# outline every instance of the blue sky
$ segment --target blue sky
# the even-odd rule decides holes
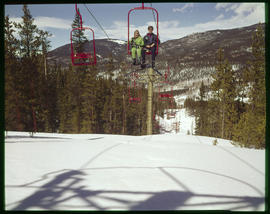
[[[154,3],[151,5],[159,11],[159,34],[162,42],[172,39],[177,39],[193,33],[217,29],[227,29],[241,27],[251,25],[260,22],[265,22],[265,16],[264,3]],[[71,25],[75,15],[75,4],[41,4],[39,5],[28,5],[31,13],[35,20],[35,24],[40,28],[48,31],[54,35],[50,38],[53,49],[70,42],[69,36],[70,36]],[[136,4],[87,4],[87,6],[92,12],[112,39],[116,39],[127,40],[127,17],[129,9],[136,7],[141,7],[140,3]],[[130,31],[132,32],[137,28],[143,36],[146,33],[148,24],[155,26],[153,15],[151,10],[131,12],[131,26]],[[83,4],[78,4],[84,22],[84,26],[91,27],[95,32],[96,39],[107,38],[101,30],[90,15]],[[22,5],[5,5],[5,15],[9,15],[10,19],[16,22],[20,22],[23,14]],[[150,6],[150,3],[145,3],[145,7]]]

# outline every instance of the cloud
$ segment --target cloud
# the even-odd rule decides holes
[[[225,24],[226,28],[227,26],[236,27],[240,26],[251,25],[260,22],[265,22],[265,10],[264,3],[219,3],[214,7],[218,10],[225,10],[225,12],[232,12],[232,14],[231,18],[226,19],[223,21],[221,21],[221,24]]]
[[[105,29],[105,30],[111,39],[112,38],[127,40],[127,30],[128,32],[127,26],[127,22],[125,21],[114,21],[112,25],[110,27],[106,28]],[[133,25],[129,26],[133,29],[134,28],[138,29]],[[103,38],[105,37],[104,33],[100,35],[104,35]]]
[[[35,17],[34,25],[35,24],[41,28],[50,28],[67,29],[71,29],[72,20],[67,20],[59,18],[51,17],[42,17],[38,16],[40,17]]]
[[[225,10],[225,12],[229,12],[230,11],[237,15],[242,15],[253,12],[259,9],[264,9],[264,3],[217,3],[215,7],[217,11],[218,10]]]
[[[193,8],[194,7],[194,3],[186,3],[183,7],[179,8],[173,8],[173,12],[182,12],[180,13],[186,12],[189,8]]]
[[[231,11],[232,15],[228,18],[224,18],[224,14],[218,15],[214,20],[206,22],[198,23],[192,26],[182,27],[179,22],[178,26],[166,28],[161,27],[160,31],[161,37],[165,36],[164,40],[165,39],[173,39],[180,38],[187,35],[198,32],[202,32],[211,30],[220,29],[229,29],[242,27],[251,25],[259,22],[264,23],[265,21],[265,12],[264,3],[241,3],[237,4],[231,3],[218,3],[215,8],[219,10]]]
[[[54,17],[50,17],[38,16],[39,17],[34,17],[34,24],[37,25],[38,28],[42,28],[44,29],[48,28],[65,29],[71,29],[71,27],[72,21],[64,19]],[[18,23],[22,21],[22,18],[18,17],[10,17],[10,20]]]
[[[215,7],[217,11],[218,10],[222,10],[223,9],[227,12],[231,10],[233,10],[237,8],[241,3],[217,3]]]
[[[221,14],[214,19],[216,20],[220,20],[224,18],[224,16],[225,15]]]
[[[233,14],[229,18],[225,18],[223,13],[219,15],[211,21],[198,23],[194,25],[190,26],[181,26],[181,22],[179,20],[161,21],[159,23],[159,32],[160,38],[162,42],[172,39],[177,39],[197,32],[201,32],[218,29],[229,29],[247,26],[261,22],[265,22],[265,16],[264,3],[254,3],[226,4],[220,5],[220,3],[216,5],[216,8],[220,8],[220,10],[226,10],[227,7]],[[115,38],[125,40],[127,40],[127,22],[123,21],[115,21],[112,26],[105,29],[111,38]],[[147,26],[150,25],[156,26],[154,22],[148,22],[143,25],[131,25],[130,30],[130,38],[133,34],[133,32],[136,28],[140,31],[141,35],[145,35],[147,31]],[[100,34],[103,39],[105,34],[101,32]]]
[[[50,17],[34,17],[34,24],[38,26],[37,27],[41,29],[54,28],[68,30],[72,29],[71,28],[71,21],[66,20],[58,18]],[[13,22],[19,23],[22,22],[22,18],[20,17],[10,17],[10,21]],[[19,39],[19,31],[17,28],[13,27],[14,31],[14,34],[15,38]],[[56,38],[56,35],[51,32],[49,33],[51,34],[50,38]]]
[[[221,12],[213,20],[206,22],[200,22],[191,26],[182,26],[182,22],[178,20],[161,20],[159,23],[159,32],[160,38],[162,42],[173,39],[178,39],[196,32],[201,32],[218,29],[229,29],[247,26],[261,22],[265,22],[265,12],[264,3],[219,3],[215,5],[215,9]],[[48,28],[63,29],[68,31],[71,30],[71,26],[72,20],[67,20],[58,18],[50,17],[45,17],[39,16],[35,18],[35,24],[40,28]],[[104,27],[110,38],[117,39],[127,40],[127,21],[122,21],[116,20],[110,26]],[[139,30],[142,36],[147,33],[147,26],[151,25],[155,27],[155,22],[148,22],[138,25],[134,25],[134,24],[130,26],[130,37],[132,36],[135,29]],[[95,33],[95,38],[97,39],[106,38],[105,34],[97,27],[91,26]],[[18,17],[10,17],[11,21],[20,22],[22,18]],[[182,8],[186,7],[184,10],[188,8],[187,3]],[[90,33],[89,35],[90,39],[91,37]]]
[[[218,10],[225,9],[231,6],[232,5],[234,4],[232,3],[217,3],[215,7],[217,11]]]

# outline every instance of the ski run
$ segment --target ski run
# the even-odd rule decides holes
[[[7,210],[214,210],[261,211],[265,209],[265,150],[248,149],[235,147],[227,140],[217,139],[217,145],[213,145],[214,138],[183,134],[185,133],[142,136],[109,135],[101,134],[65,134],[37,133],[31,138],[27,132],[8,132],[6,136],[5,151],[5,201]]]

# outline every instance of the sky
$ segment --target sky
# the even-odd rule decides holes
[[[265,22],[265,10],[264,3],[153,3],[152,7],[158,10],[159,18],[159,34],[161,42],[173,39],[178,39],[193,33],[219,29],[229,29],[247,26],[261,22]],[[35,20],[34,23],[41,29],[49,31],[52,35],[50,38],[52,49],[70,43],[70,37],[71,25],[75,16],[75,4],[32,4],[28,5],[30,12]],[[85,4],[87,6],[108,34],[110,38],[114,39],[127,40],[128,36],[128,30],[127,23],[129,10],[135,7],[141,7],[140,3],[136,4]],[[154,26],[154,32],[156,32],[156,26],[152,10],[135,10],[130,13],[130,39],[135,29],[139,30],[142,36],[146,34],[148,25]],[[99,27],[87,10],[84,4],[78,4],[83,21],[83,26],[92,28],[95,33],[95,39],[107,38],[105,34]],[[23,14],[22,5],[5,5],[5,15],[9,15],[11,21],[20,22]],[[150,3],[145,3],[144,7],[151,7]],[[92,35],[88,34],[90,40],[92,40]]]

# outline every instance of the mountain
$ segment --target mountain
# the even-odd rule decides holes
[[[203,79],[208,78],[211,73],[213,73],[216,62],[216,53],[219,48],[224,48],[225,57],[232,63],[234,68],[237,69],[247,62],[251,57],[251,51],[252,35],[256,30],[258,24],[250,26],[226,30],[213,30],[200,33],[195,33],[179,39],[171,40],[161,43],[159,50],[159,54],[156,59],[157,68],[162,72],[165,72],[168,63],[172,75],[171,78],[176,83],[180,81],[188,80]],[[98,65],[100,72],[106,71],[106,65],[112,57],[116,71],[120,69],[120,66],[131,62],[130,56],[127,55],[127,42],[119,40],[97,39],[95,42]],[[70,44],[67,44],[49,52],[48,57],[49,64],[60,63],[63,67],[67,67],[70,63]],[[92,49],[92,43],[90,47]]]
[[[99,67],[101,62],[102,63],[109,61],[110,57],[112,57],[114,62],[120,62],[124,60],[125,62],[126,58],[126,42],[124,41],[119,40],[97,39],[95,42],[96,54]],[[67,67],[71,63],[70,58],[71,48],[70,44],[66,44],[53,50],[48,53],[48,60],[49,64],[52,64],[56,62],[62,65],[62,67]],[[89,49],[93,50],[93,45],[91,41],[90,44],[90,49],[87,45],[85,49],[88,51]]]

